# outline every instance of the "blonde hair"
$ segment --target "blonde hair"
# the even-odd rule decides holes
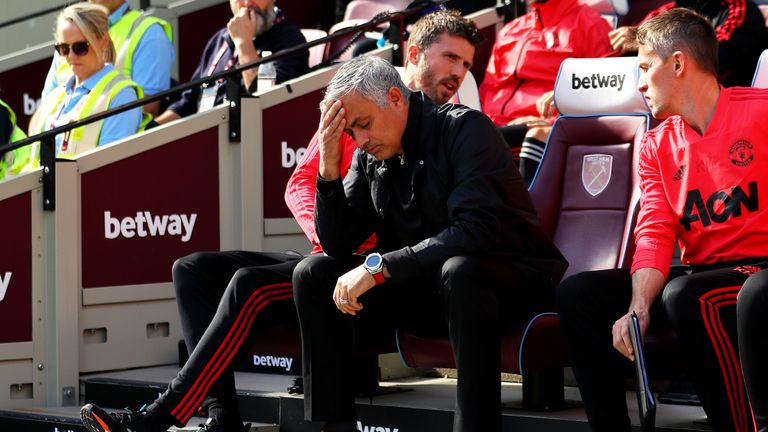
[[[63,22],[68,21],[74,23],[83,34],[92,49],[96,50],[97,58],[101,58],[102,62],[114,63],[116,56],[116,51],[113,43],[109,35],[109,24],[108,19],[109,11],[105,6],[86,2],[80,2],[72,5],[64,9],[57,17],[56,31],[54,37],[56,37],[59,29]],[[105,37],[109,41],[106,49],[103,53],[99,51],[97,41]]]

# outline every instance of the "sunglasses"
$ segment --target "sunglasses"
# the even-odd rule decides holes
[[[85,41],[80,41],[72,44],[62,43],[54,45],[55,50],[63,57],[67,57],[70,52],[70,48],[75,55],[79,56],[83,56],[87,54],[89,50],[89,43]]]

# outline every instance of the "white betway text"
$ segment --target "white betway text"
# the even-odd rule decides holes
[[[265,356],[257,355],[253,355],[253,364],[256,366],[267,366],[284,368],[287,371],[289,371],[293,362],[293,358],[287,357]]]
[[[4,276],[0,276],[0,301],[2,301],[3,300],[5,296],[11,280],[12,272],[5,272]]]
[[[394,428],[378,426],[369,426],[363,425],[361,421],[357,421],[357,430],[361,432],[398,432],[399,428]]]
[[[181,236],[181,242],[187,242],[191,238],[197,217],[196,213],[190,214],[153,215],[148,211],[140,211],[136,213],[135,217],[128,216],[121,219],[112,216],[110,211],[104,211],[104,234],[107,239],[115,239],[120,236],[127,238],[139,237],[174,236]]]

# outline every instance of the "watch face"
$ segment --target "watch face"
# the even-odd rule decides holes
[[[367,257],[365,261],[365,267],[366,267],[370,269],[377,269],[382,263],[382,259],[381,255],[377,254],[372,254],[368,256]]]

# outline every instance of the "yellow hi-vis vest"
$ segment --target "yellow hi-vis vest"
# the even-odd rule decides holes
[[[141,12],[130,10],[125,13],[120,19],[109,28],[109,35],[115,47],[116,53],[116,58],[114,64],[115,68],[125,76],[131,78],[133,55],[139,42],[151,24],[157,24],[161,26],[169,40],[172,42],[173,31],[171,25],[167,22],[159,18],[147,15]],[[59,57],[59,63],[57,67],[56,79],[59,84],[65,83],[72,75],[71,68],[63,58]]]
[[[79,112],[74,113],[73,121],[79,121],[93,114],[107,110],[111,102],[118,93],[127,87],[131,87],[135,89],[138,99],[143,98],[143,90],[135,83],[122,75],[116,70],[112,70],[99,80],[92,90],[83,98],[87,98]],[[56,157],[70,159],[76,155],[97,147],[104,119],[73,129],[69,136],[67,150],[56,154]],[[60,110],[66,94],[65,84],[51,91],[41,102],[38,112],[29,128],[30,134],[38,134],[43,132],[45,124],[56,111]],[[23,169],[27,170],[38,167],[40,159],[40,142],[31,145],[30,160],[30,166]],[[146,125],[151,120],[151,116],[144,114],[137,132],[142,131]]]
[[[25,146],[18,149],[5,153],[0,160],[0,179],[10,176],[19,174],[24,166],[29,162],[30,152],[30,146]],[[0,100],[0,106],[6,109],[8,113],[10,121],[13,126],[13,130],[10,137],[10,142],[15,142],[27,138],[26,134],[16,125],[16,117],[15,113],[4,101]]]

